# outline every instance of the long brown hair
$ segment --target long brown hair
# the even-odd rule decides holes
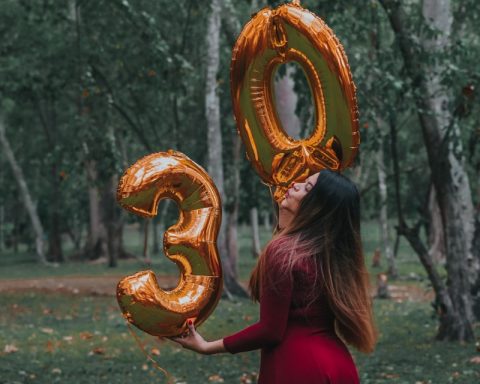
[[[265,255],[280,252],[284,257],[280,258],[282,273],[291,276],[294,264],[306,259],[313,260],[316,272],[315,285],[311,291],[314,295],[312,301],[321,294],[325,294],[335,317],[336,332],[347,342],[362,352],[372,352],[376,343],[377,333],[374,324],[370,294],[368,273],[365,265],[360,234],[360,200],[357,188],[349,179],[338,173],[322,169],[314,187],[302,200],[297,213],[288,227],[276,233],[261,255],[251,276],[249,285],[252,298],[258,302],[262,285],[276,283],[269,279],[271,266]]]

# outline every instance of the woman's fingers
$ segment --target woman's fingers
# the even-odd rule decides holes
[[[195,333],[196,331],[192,320],[188,320],[187,323],[188,328],[190,332]]]

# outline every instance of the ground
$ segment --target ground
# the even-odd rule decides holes
[[[103,264],[94,264],[69,262],[58,268],[40,267],[27,252],[0,256],[0,384],[35,383],[115,384],[167,383],[166,378],[147,358],[137,344],[133,335],[139,338],[146,353],[170,373],[175,383],[197,384],[208,383],[255,383],[259,364],[259,352],[204,356],[185,350],[169,341],[162,342],[135,329],[130,330],[121,315],[114,295],[116,283],[121,277],[146,268],[139,260],[122,261],[117,269],[112,269]],[[465,344],[438,342],[434,340],[438,322],[430,304],[433,296],[424,272],[415,257],[403,244],[397,260],[402,279],[390,282],[391,300],[374,299],[374,308],[379,334],[379,342],[373,355],[363,355],[352,350],[363,383],[428,384],[456,383],[469,384],[480,382],[480,354],[474,342]],[[198,331],[208,339],[217,339],[235,332],[256,321],[258,317],[258,306],[247,299],[221,300],[214,312]],[[159,284],[163,287],[175,286],[176,267],[161,257],[154,257],[152,269],[158,273]],[[248,232],[243,232],[241,238],[240,278],[244,285],[254,263],[249,253]],[[373,234],[366,233],[364,237],[368,265],[375,242]],[[386,266],[383,260],[380,269],[370,269],[373,284],[378,273]],[[477,325],[476,332],[480,337],[480,329]]]

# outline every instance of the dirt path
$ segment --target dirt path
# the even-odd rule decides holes
[[[123,275],[116,276],[75,276],[57,277],[34,279],[16,279],[0,281],[0,293],[8,292],[31,291],[58,292],[71,294],[90,295],[114,296],[116,291],[116,285]],[[432,301],[434,297],[432,290],[425,290],[419,286],[411,285],[389,285],[389,291],[392,299],[398,302],[406,301],[425,302]],[[160,286],[166,289],[175,287],[178,281],[177,277],[165,275],[157,275],[157,279]],[[247,282],[241,282],[246,288]]]

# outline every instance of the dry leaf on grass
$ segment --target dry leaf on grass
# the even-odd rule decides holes
[[[80,334],[80,338],[83,340],[91,339],[94,336],[89,332],[83,332],[81,333]]]
[[[15,345],[11,344],[6,344],[4,348],[4,353],[8,354],[17,352],[18,350],[18,349]]]
[[[92,349],[89,353],[88,355],[90,356],[95,354],[98,355],[104,355],[105,353],[105,349],[100,347],[95,347],[97,348]]]
[[[208,380],[211,382],[222,383],[224,382],[224,380],[220,375],[217,374],[209,376]]]
[[[51,353],[52,352],[53,352],[60,347],[61,343],[60,341],[54,341],[48,340],[46,346],[46,350]]]
[[[160,354],[160,350],[157,348],[152,348],[150,352],[151,352],[152,355],[159,356]]]
[[[472,358],[468,361],[471,363],[478,364],[480,364],[480,356],[476,356]]]
[[[40,331],[47,334],[53,334],[54,330],[51,328],[44,327],[39,329],[41,330]]]

